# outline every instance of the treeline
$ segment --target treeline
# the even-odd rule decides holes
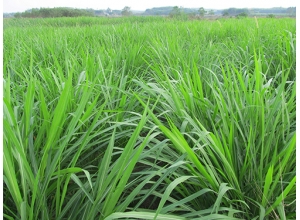
[[[256,8],[251,10],[253,14],[254,13],[255,15],[255,13],[260,14],[286,14],[291,16],[295,16],[296,14],[296,7],[283,8],[281,7],[275,7],[273,8],[265,8],[267,9]]]
[[[247,8],[230,8],[223,10],[204,9],[203,7],[200,13],[199,8],[186,8],[175,6],[176,7],[157,7],[136,13],[133,11],[124,10],[131,7],[126,7],[122,10],[113,10],[109,8],[105,10],[83,9],[77,9],[64,7],[54,8],[41,8],[39,9],[35,8],[28,10],[24,12],[12,13],[4,13],[2,17],[11,17],[13,16],[17,18],[36,18],[40,17],[44,18],[51,17],[68,17],[91,16],[120,16],[128,14],[139,15],[149,15],[172,16],[174,13],[174,8],[176,8],[175,15],[180,14],[180,16],[186,15],[187,16],[209,16],[213,15],[218,16],[238,16],[236,17],[245,16],[270,16],[268,15],[277,16],[287,16],[296,17],[296,7],[283,8],[281,7],[264,9],[256,8],[249,9]]]
[[[267,15],[269,14],[280,15],[295,16],[296,14],[296,7],[292,7],[286,8],[276,7],[278,8],[268,8],[264,9],[258,8],[254,8],[250,9],[246,8],[241,9],[239,8],[231,8],[223,10],[222,15],[225,16],[237,16],[242,14],[251,15]]]
[[[247,15],[251,14],[250,13],[249,9],[245,8],[244,9],[234,8],[228,8],[230,9],[223,10],[223,13],[222,11],[223,16],[235,16],[243,14]]]
[[[264,16],[272,14],[275,15],[292,16],[296,16],[296,7],[283,8],[281,7],[275,7],[273,8],[250,8],[252,9],[244,8],[230,8],[222,10],[206,9],[203,10],[205,17],[206,15],[227,16],[257,16],[259,15]],[[174,7],[157,7],[150,9],[146,9],[144,13],[141,14],[144,15],[172,15],[174,8],[178,6],[176,6]],[[202,13],[199,13],[199,8],[184,8],[180,7],[181,14],[182,13],[189,15],[195,14],[198,15]]]
[[[71,17],[90,16],[94,16],[94,10],[90,9],[77,9],[64,7],[61,7],[57,8],[43,8],[37,9],[34,8],[21,13],[16,13],[15,12],[14,17],[19,18],[37,18],[60,17]]]
[[[174,8],[170,6],[168,7],[155,7],[151,9],[146,9],[144,13],[142,14],[145,15],[169,15],[173,9]]]
[[[143,15],[169,15],[173,13],[175,7],[179,7],[177,6],[173,7],[169,6],[171,7],[158,7],[150,9],[146,9]],[[181,9],[182,13],[189,14],[194,14],[198,13],[199,8],[184,8],[180,7],[180,11]]]

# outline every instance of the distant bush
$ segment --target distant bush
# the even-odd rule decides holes
[[[245,12],[243,12],[241,13],[236,16],[237,18],[248,17],[248,14]]]
[[[122,13],[122,16],[128,16],[132,15],[132,10],[131,12],[130,7],[126,6],[122,9],[121,15]]]
[[[249,14],[249,12],[250,14],[249,9],[245,8],[228,8],[230,9],[223,10],[222,15],[225,16],[237,16],[245,14]]]
[[[180,20],[186,20],[188,19],[188,15],[183,11],[183,8],[176,6],[175,6],[169,14],[170,17],[173,18]]]
[[[192,13],[188,13],[187,15],[189,19],[193,19],[196,18],[196,13],[194,12],[190,12]]]
[[[225,11],[222,13],[222,16],[229,16],[229,12]]]
[[[39,8],[41,9],[34,8],[21,13],[16,13],[14,16],[14,17],[19,18],[38,18],[57,17],[71,17],[90,16],[94,16],[94,12],[93,10],[77,9],[61,7],[59,8]]]
[[[271,14],[267,15],[267,18],[275,18],[275,15],[274,14]]]

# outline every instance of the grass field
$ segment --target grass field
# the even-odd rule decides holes
[[[4,136],[3,156],[4,176],[4,218],[9,219],[56,219],[204,219],[295,219],[296,213],[296,43],[296,20],[288,18],[276,19],[260,18],[179,21],[160,17],[90,18],[76,18],[34,19],[4,19],[4,26],[3,98],[4,110],[3,122]]]

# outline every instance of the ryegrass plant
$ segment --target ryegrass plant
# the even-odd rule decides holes
[[[296,110],[295,19],[221,19],[217,21],[194,20],[182,21],[159,17],[123,18],[83,18],[9,19],[4,21],[4,115],[3,119],[4,137],[3,155],[4,177],[4,216],[8,219],[185,219],[295,219],[295,174]]]

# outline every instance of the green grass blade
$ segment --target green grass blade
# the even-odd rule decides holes
[[[119,199],[120,193],[123,190],[135,163],[133,162],[131,169],[124,169],[127,165],[128,161],[133,150],[135,144],[141,131],[147,120],[146,114],[148,110],[147,106],[142,117],[131,137],[124,148],[124,149],[120,158],[119,158],[117,163],[111,173],[114,174],[114,169],[118,169],[118,172],[117,172],[111,185],[111,189],[105,201],[104,206],[104,216],[107,216],[112,213],[112,212],[115,207],[115,205]],[[120,186],[117,183],[119,182]],[[142,148],[139,149],[143,149],[143,146]],[[145,141],[144,144],[146,143]]]
[[[156,214],[155,213],[147,212],[139,212],[133,211],[131,212],[117,212],[110,215],[105,218],[105,220],[110,220],[122,218],[139,219],[147,219],[151,220],[155,219]],[[185,220],[186,218],[181,217],[173,215],[158,214],[156,218],[158,220]]]
[[[266,205],[268,201],[267,201],[269,189],[272,182],[273,170],[273,166],[270,166],[268,170],[267,174],[265,178],[265,182],[264,189],[262,197],[262,202],[261,202],[263,207],[266,207]]]
[[[154,216],[154,220],[158,218],[157,217],[160,213],[164,205],[171,193],[177,185],[183,182],[192,177],[194,176],[182,176],[180,177],[179,177],[170,183],[167,188],[163,195],[163,196],[156,211],[156,215]]]
[[[271,207],[267,209],[266,214],[267,215],[271,213],[281,202],[283,202],[286,197],[293,188],[295,185],[296,181],[296,177],[295,176],[292,180],[287,186],[284,190],[281,195],[279,195],[275,201],[271,206]]]
[[[54,116],[50,129],[48,138],[44,148],[44,153],[41,160],[41,164],[39,170],[40,178],[43,179],[45,167],[46,167],[46,163],[48,159],[49,153],[49,151],[52,146],[53,142],[58,138],[61,124],[67,108],[67,106],[69,102],[70,93],[72,86],[72,77],[69,77],[66,83],[63,91],[59,100],[56,108],[54,112]]]

